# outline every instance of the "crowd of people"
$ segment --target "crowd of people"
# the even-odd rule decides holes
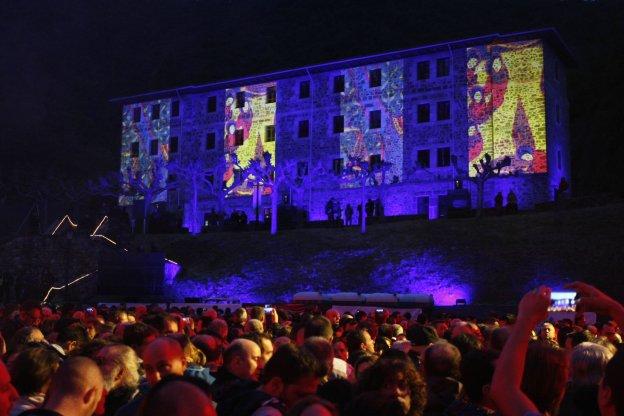
[[[176,308],[165,310],[157,305],[128,307],[101,306],[80,308],[68,304],[55,308],[28,302],[1,307],[0,416],[29,415],[83,416],[100,415],[217,415],[221,416],[338,415],[450,415],[597,415],[624,415],[624,359],[620,327],[624,326],[624,306],[589,284],[575,283],[571,286],[579,295],[576,320],[546,321],[551,289],[542,286],[526,294],[519,303],[517,316],[492,316],[484,320],[404,314],[384,309],[369,315],[362,311],[342,314],[333,309],[294,312],[286,308],[249,307],[232,310]],[[599,313],[596,325],[588,325],[583,318],[585,310]]]

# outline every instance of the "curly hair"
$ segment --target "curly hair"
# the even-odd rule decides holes
[[[408,415],[413,416],[418,416],[422,415],[427,399],[427,392],[426,385],[422,377],[410,360],[397,358],[382,358],[376,362],[373,366],[364,371],[357,387],[357,394],[373,391],[381,392],[389,386],[398,381],[397,378],[402,375],[409,391],[411,403]]]

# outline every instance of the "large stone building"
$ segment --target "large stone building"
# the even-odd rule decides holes
[[[325,203],[332,197],[355,208],[360,201],[361,189],[347,178],[337,180],[350,156],[376,164],[385,161],[388,168],[366,190],[366,198],[376,198],[382,193],[385,215],[422,214],[437,218],[455,188],[462,185],[473,206],[476,202],[476,186],[465,177],[474,174],[473,164],[488,153],[497,161],[509,155],[512,164],[503,169],[501,177],[486,182],[484,204],[491,207],[497,192],[507,195],[513,189],[521,209],[552,199],[562,176],[570,180],[570,168],[566,69],[574,60],[554,29],[504,35],[497,34],[328,63],[231,80],[119,98],[113,101],[123,104],[121,172],[141,174],[147,183],[155,176],[148,173],[155,159],[178,160],[183,165],[199,165],[203,180],[197,204],[191,209],[191,193],[186,186],[167,193],[168,202],[184,204],[186,225],[192,225],[191,216],[203,218],[212,208],[222,207],[227,212],[241,208],[253,219],[256,196],[261,193],[261,210],[269,209],[270,186],[258,187],[251,181],[235,182],[250,160],[268,151],[278,169],[289,169],[298,179],[279,186],[279,198],[307,210],[311,220],[325,219]],[[157,163],[164,184],[167,167]],[[188,181],[188,175],[176,175],[177,182]],[[218,198],[225,186],[228,198]],[[121,204],[133,202],[122,196]]]

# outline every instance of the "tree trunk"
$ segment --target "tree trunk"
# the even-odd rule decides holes
[[[278,192],[277,185],[273,185],[271,196],[271,235],[276,235],[278,228],[278,211],[277,213],[278,205],[278,199],[279,197]]]
[[[361,214],[362,219],[361,224],[361,234],[365,234],[366,232],[366,219],[365,200],[366,180],[365,178],[362,182],[361,197],[361,204],[360,202],[362,216]]]
[[[477,218],[480,218],[482,216],[484,199],[484,184],[485,182],[479,178],[478,178],[476,182],[477,188]]]
[[[193,184],[193,190],[192,213],[192,219],[191,223],[192,231],[191,229],[192,234],[198,234],[201,228],[198,225],[198,190],[198,186],[195,181]]]

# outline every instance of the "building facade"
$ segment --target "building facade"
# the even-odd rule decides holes
[[[325,206],[330,197],[356,208],[361,198],[361,185],[342,174],[350,156],[377,165],[384,161],[386,168],[367,184],[366,199],[382,198],[385,216],[421,214],[436,219],[449,194],[461,186],[474,207],[478,193],[469,178],[475,175],[474,164],[487,153],[496,161],[508,156],[512,163],[501,171],[501,176],[485,183],[484,206],[493,206],[495,194],[514,192],[521,210],[552,199],[562,177],[570,180],[570,164],[566,70],[574,61],[556,32],[550,29],[517,34],[487,36],[323,64],[257,76],[115,99],[123,105],[121,168],[123,175],[142,175],[143,182],[173,180],[167,164],[200,165],[201,185],[191,190],[183,185],[160,195],[159,200],[184,205],[187,226],[215,208],[226,211],[244,210],[251,219],[258,201],[261,212],[270,208],[269,193],[278,192],[281,200],[305,209],[311,220],[326,219]],[[274,187],[241,178],[251,159],[260,158],[267,151],[278,172],[282,169],[291,180]],[[177,182],[189,182],[189,177],[175,174]],[[122,196],[119,203],[127,205],[134,201]]]

